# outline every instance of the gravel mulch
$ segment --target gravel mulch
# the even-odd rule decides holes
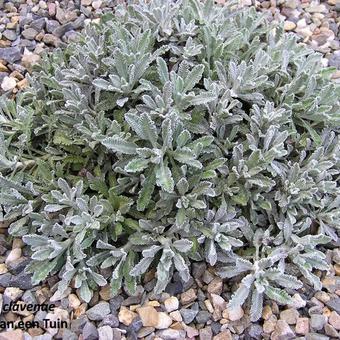
[[[42,286],[32,287],[29,275],[24,274],[23,269],[30,260],[27,251],[19,239],[9,240],[7,233],[7,226],[0,222],[0,327],[5,322],[37,322],[40,326],[24,330],[11,330],[0,333],[0,340],[39,340],[60,339],[70,340],[167,339],[227,340],[232,339],[270,339],[274,340],[293,339],[319,340],[340,338],[340,249],[327,250],[327,258],[332,268],[329,273],[319,273],[323,283],[323,290],[316,292],[306,283],[300,291],[290,291],[295,298],[292,306],[279,306],[275,303],[266,301],[262,317],[257,323],[251,323],[248,313],[248,307],[230,310],[226,306],[235,287],[233,280],[223,281],[216,276],[212,268],[207,268],[205,263],[195,263],[192,270],[193,279],[184,285],[176,276],[163,294],[155,296],[151,292],[155,283],[154,272],[148,273],[135,296],[129,296],[124,292],[112,299],[108,285],[95,294],[89,304],[80,302],[76,289],[69,290],[65,296],[56,296],[57,277],[51,277]],[[0,1],[0,93],[14,94],[27,85],[26,74],[30,72],[34,64],[40,61],[43,52],[64,45],[76,38],[78,32],[89,22],[98,20],[100,14],[112,11],[119,1],[92,0],[32,1]],[[335,81],[340,82],[340,49],[339,45],[340,1],[336,0],[321,1],[295,0],[261,1],[239,0],[240,6],[255,6],[258,10],[268,13],[272,21],[285,21],[285,30],[299,35],[301,42],[309,45],[324,56],[323,62],[325,66],[335,66],[338,70],[333,77]],[[32,311],[5,312],[2,307],[11,303],[23,304],[55,304],[54,312]],[[44,319],[67,322],[68,327],[63,329],[47,327],[44,323]]]
[[[207,267],[205,263],[194,263],[192,271],[193,279],[184,284],[176,275],[163,294],[153,295],[152,290],[156,282],[153,270],[146,274],[143,285],[138,286],[137,293],[133,296],[129,296],[123,291],[116,297],[111,297],[109,286],[102,287],[93,297],[89,304],[80,302],[77,289],[70,290],[63,296],[58,296],[56,292],[57,277],[51,277],[44,285],[32,288],[29,279],[22,272],[23,266],[29,259],[20,240],[15,239],[11,245],[0,235],[1,262],[0,267],[0,302],[5,306],[11,303],[24,304],[53,304],[57,307],[51,312],[42,311],[34,312],[26,310],[15,312],[3,312],[0,318],[0,326],[4,321],[25,322],[35,321],[40,325],[26,330],[16,330],[0,333],[0,340],[35,339],[43,340],[54,339],[112,340],[125,339],[156,339],[160,340],[177,339],[221,340],[230,339],[270,339],[274,340],[293,339],[319,340],[338,339],[340,334],[340,249],[326,250],[327,260],[333,269],[328,273],[317,273],[323,282],[323,290],[315,292],[306,281],[302,289],[289,291],[293,297],[293,304],[279,307],[275,302],[265,301],[262,317],[257,323],[251,323],[249,316],[249,306],[227,309],[227,303],[236,287],[234,280],[223,281],[215,275],[213,268]],[[50,327],[44,323],[43,319],[54,320],[61,320],[67,323],[67,327],[61,328]]]

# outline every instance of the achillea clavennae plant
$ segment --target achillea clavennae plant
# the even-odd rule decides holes
[[[156,292],[163,292],[176,270],[184,282],[190,278],[190,262],[203,260],[216,267],[222,277],[229,278],[240,275],[240,284],[230,302],[231,306],[250,301],[252,320],[260,318],[263,298],[267,297],[285,305],[291,300],[285,288],[299,288],[303,284],[299,279],[287,274],[286,266],[294,266],[316,289],[320,289],[320,282],[313,269],[326,270],[327,264],[319,246],[337,240],[340,222],[339,156],[340,89],[329,80],[333,69],[322,69],[319,55],[297,44],[295,36],[284,34],[280,27],[273,27],[253,9],[241,11],[216,5],[211,1],[186,0],[175,2],[155,0],[118,8],[114,17],[104,17],[100,26],[88,27],[78,42],[46,58],[31,80],[31,86],[14,101],[2,98],[0,113],[0,155],[2,220],[10,223],[10,234],[20,236],[31,248],[33,261],[25,270],[33,275],[33,282],[37,284],[51,274],[60,273],[59,292],[71,285],[79,289],[81,298],[89,302],[93,290],[110,282],[114,295],[122,287],[132,294],[143,273],[156,267]]]

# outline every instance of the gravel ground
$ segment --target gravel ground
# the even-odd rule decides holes
[[[143,286],[139,286],[136,296],[129,296],[123,292],[118,296],[111,298],[108,287],[103,287],[88,304],[80,302],[75,288],[64,296],[56,296],[57,277],[51,277],[42,286],[32,287],[29,276],[23,273],[24,266],[31,260],[20,239],[8,240],[6,225],[0,222],[0,332],[2,321],[37,321],[39,326],[26,331],[16,330],[0,333],[0,340],[49,339],[81,340],[156,339],[198,339],[202,340],[255,339],[268,339],[277,340],[294,339],[319,340],[340,338],[340,249],[325,250],[332,270],[328,273],[318,273],[323,283],[323,290],[316,292],[306,283],[301,290],[289,292],[294,295],[294,303],[290,306],[279,306],[275,303],[266,301],[261,320],[257,323],[250,323],[247,307],[231,310],[225,307],[236,287],[232,279],[224,282],[215,275],[212,268],[207,268],[205,263],[195,263],[192,271],[193,279],[184,285],[176,276],[164,293],[156,296],[150,293],[155,283],[153,271],[147,273]],[[40,59],[43,52],[68,43],[76,38],[77,32],[104,12],[111,11],[119,1],[92,0],[58,1],[0,1],[0,91],[12,95],[27,85],[26,75]],[[340,81],[339,15],[340,0],[316,1],[301,0],[263,1],[239,0],[240,6],[256,6],[257,10],[267,12],[272,21],[285,20],[285,30],[299,34],[301,41],[324,55],[324,66],[335,66],[338,70],[333,77],[335,81]],[[23,303],[52,303],[57,306],[53,313],[24,311],[16,312],[3,312],[2,306],[11,302]],[[68,321],[68,329],[47,328],[43,323],[44,319]]]

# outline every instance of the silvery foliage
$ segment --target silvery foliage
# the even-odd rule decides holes
[[[301,287],[301,281],[287,273],[287,266],[293,266],[318,290],[321,284],[313,269],[328,270],[321,246],[338,240],[340,220],[339,158],[339,106],[340,90],[329,78],[334,69],[322,69],[319,55],[297,44],[295,35],[284,34],[281,27],[274,27],[252,9],[238,11],[233,4],[222,8],[211,1],[184,0],[175,2],[155,0],[117,8],[115,17],[104,16],[100,26],[88,26],[80,41],[46,58],[31,79],[31,86],[14,101],[3,97],[0,106],[0,149],[1,219],[8,223],[10,234],[21,237],[32,249],[32,261],[25,271],[32,273],[35,285],[56,272],[60,276],[59,292],[63,293],[68,286],[78,288],[82,299],[89,302],[93,290],[110,282],[114,295],[122,288],[132,294],[142,275],[152,268],[156,269],[156,293],[163,291],[176,271],[184,282],[190,278],[190,261],[204,260],[217,267],[222,277],[239,279],[240,284],[230,302],[231,307],[249,301],[253,320],[260,318],[264,297],[286,304],[291,300],[285,288],[294,289]]]

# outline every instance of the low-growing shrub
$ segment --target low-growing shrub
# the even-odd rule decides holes
[[[290,273],[298,272],[316,289],[321,289],[320,279],[312,270],[326,270],[328,266],[320,246],[337,240],[340,222],[339,157],[340,89],[329,80],[333,69],[322,69],[319,55],[296,43],[296,37],[271,24],[253,9],[240,10],[233,5],[222,7],[210,1],[185,0],[176,2],[154,0],[117,8],[115,16],[104,16],[100,25],[88,26],[78,42],[45,58],[32,77],[30,87],[14,100],[2,98],[0,121],[0,155],[2,220],[8,222],[11,235],[22,237],[32,251],[32,261],[25,270],[32,275],[36,285],[49,275],[58,273],[60,280],[58,287],[60,294],[69,286],[78,288],[81,299],[90,301],[93,290],[110,282],[114,295],[122,288],[132,294],[142,275],[152,268],[156,269],[156,293],[163,292],[176,270],[183,281],[190,279],[190,262],[204,260],[223,277],[239,279],[240,283],[228,305],[233,306],[249,301],[252,321],[260,318],[264,297],[286,304],[290,301],[289,291],[302,287],[302,282]]]

